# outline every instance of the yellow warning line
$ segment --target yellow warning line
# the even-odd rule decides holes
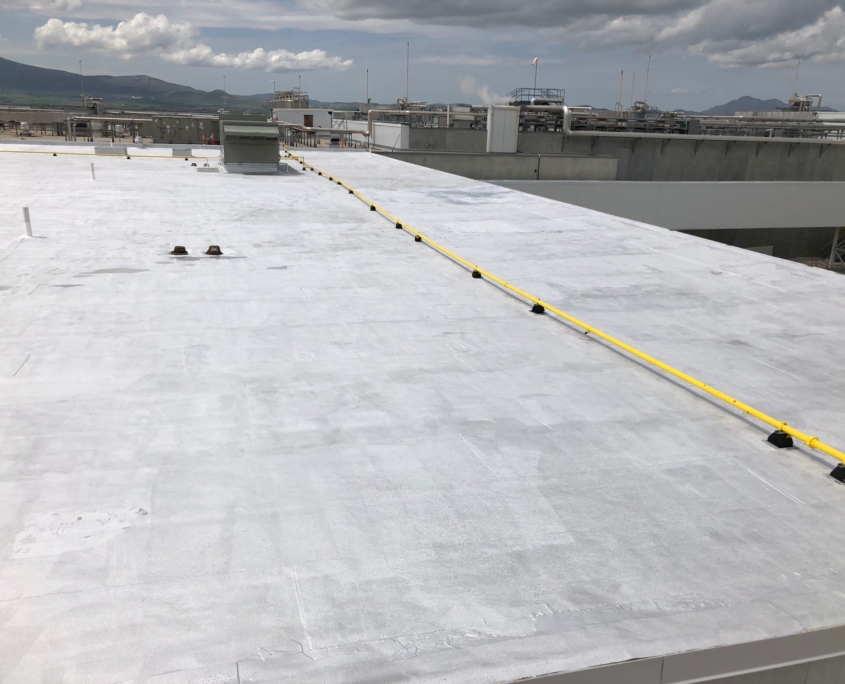
[[[542,307],[547,311],[647,363],[718,399],[776,429],[786,433],[811,448],[822,452],[845,463],[845,454],[815,437],[791,427],[785,422],[777,419],[695,378],[580,320],[537,297],[509,283],[463,258],[424,235],[396,217],[344,182],[305,162],[304,158],[292,155],[285,149],[292,159],[302,162],[303,167],[313,170],[345,188],[351,193],[367,204],[375,208],[377,212],[399,225],[407,231],[442,254],[520,297]]]

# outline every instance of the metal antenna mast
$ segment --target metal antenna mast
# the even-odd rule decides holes
[[[633,105],[634,90],[635,84],[636,73],[634,71],[632,79],[631,95],[631,99],[630,106],[631,108]]]
[[[648,60],[647,75],[645,83],[643,102],[647,102],[647,93],[648,83],[650,71],[650,65],[651,55],[649,55]]]
[[[409,92],[409,75],[410,53],[410,44],[408,41],[407,45],[406,68],[406,102],[410,107]]]
[[[616,105],[617,110],[621,113],[622,109],[622,102],[621,100],[623,84],[624,70],[622,70],[620,74],[620,79],[619,94],[618,99]]]

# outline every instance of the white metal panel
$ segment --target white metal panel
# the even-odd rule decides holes
[[[519,123],[519,115],[520,109],[517,107],[492,105],[489,107],[488,122],[487,152],[510,153],[516,153]]]

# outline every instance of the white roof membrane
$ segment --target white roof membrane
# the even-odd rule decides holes
[[[256,176],[199,173],[182,159],[96,157],[96,182],[87,156],[57,156],[0,153],[0,681],[123,682],[493,682],[800,633],[845,624],[845,487],[827,476],[834,462],[808,449],[778,450],[765,442],[769,429],[529,307],[434,252],[317,173]],[[839,275],[364,153],[306,150],[307,161],[339,177],[439,243],[532,293],[706,382],[841,448],[845,445],[843,362],[845,282]],[[22,206],[30,207],[34,237],[23,240]],[[175,244],[188,247],[189,258],[169,256]],[[203,255],[211,244],[222,247],[221,259]]]

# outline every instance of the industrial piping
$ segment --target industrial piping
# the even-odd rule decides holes
[[[532,104],[520,108],[524,111],[531,111],[555,113],[563,113],[563,124],[562,131],[563,135],[567,137],[572,135],[571,125],[572,115],[570,108],[565,105],[537,105],[533,104],[534,100],[532,100]]]
[[[534,305],[532,311],[538,313],[549,312],[592,335],[663,371],[753,417],[783,433],[800,441],[812,449],[820,451],[845,464],[845,453],[823,442],[819,438],[800,431],[777,419],[725,393],[720,391],[681,371],[617,339],[507,282],[463,258],[417,231],[385,210],[344,182],[305,162],[304,158],[291,155],[286,148],[286,153],[293,159],[301,162],[303,166],[317,172],[343,187],[370,206],[371,210],[379,213],[414,236],[416,241],[426,243],[440,253],[470,270],[474,278],[485,278]],[[833,472],[842,474],[835,476],[845,483],[845,468],[840,464]]]

